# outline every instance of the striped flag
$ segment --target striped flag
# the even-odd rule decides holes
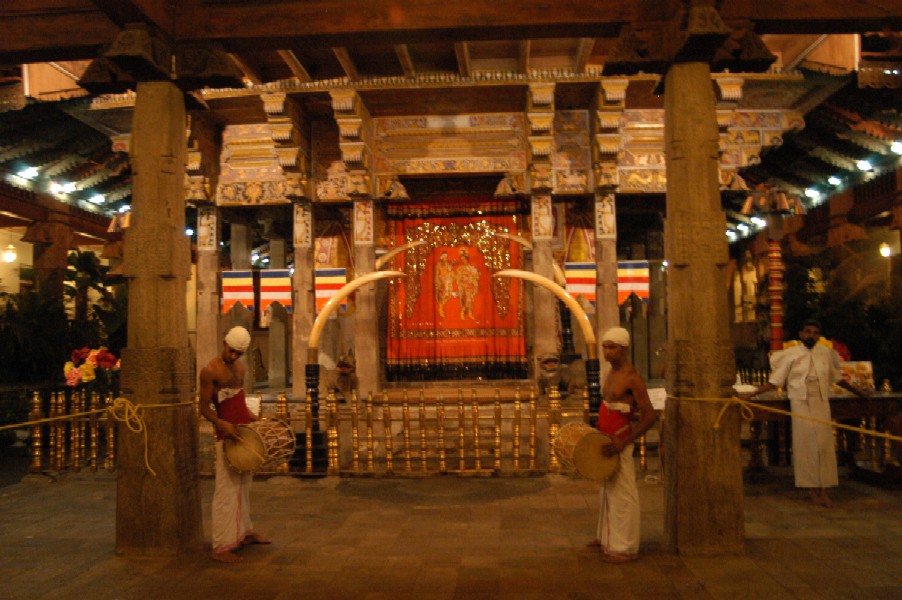
[[[315,270],[315,293],[316,311],[320,312],[325,305],[346,283],[346,268],[320,268]],[[346,304],[348,298],[342,300],[342,305]]]
[[[260,271],[260,308],[261,312],[265,311],[269,306],[275,302],[279,302],[289,313],[292,309],[292,291],[290,273],[289,269],[271,269]]]
[[[251,312],[254,310],[254,291],[252,271],[248,270],[243,270],[239,271],[222,271],[222,293],[221,297],[222,313],[227,314],[235,304],[241,304]]]
[[[575,297],[581,296],[593,304],[596,302],[596,266],[594,262],[566,262],[564,265],[564,271],[566,282],[566,291]]]
[[[630,295],[634,293],[641,299],[647,302],[649,298],[649,265],[648,261],[620,261],[618,264],[618,304],[622,304]]]

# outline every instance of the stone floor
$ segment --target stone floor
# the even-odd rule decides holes
[[[745,487],[746,553],[731,557],[681,557],[662,548],[664,499],[656,464],[640,475],[643,544],[641,560],[620,566],[602,563],[598,550],[584,546],[593,537],[597,510],[597,486],[562,474],[534,478],[324,479],[275,478],[255,482],[252,497],[255,526],[274,540],[274,545],[246,547],[240,565],[224,565],[210,560],[208,546],[173,558],[126,558],[115,555],[115,479],[109,474],[68,475],[56,480],[42,475],[0,488],[0,599],[198,599],[207,598],[266,599],[518,599],[747,598],[902,598],[902,493],[843,479],[834,496],[839,505],[831,510],[812,506],[792,487],[791,472],[775,467]],[[213,481],[201,480],[205,532],[209,533],[209,507]]]

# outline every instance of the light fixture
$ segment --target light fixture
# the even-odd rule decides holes
[[[96,194],[87,200],[91,203],[99,205],[104,203],[107,199],[101,194]]]
[[[758,228],[762,228],[766,226],[766,221],[762,218],[758,216],[752,216],[750,219],[753,224]]]
[[[861,171],[871,171],[873,168],[872,164],[866,160],[859,160],[856,164],[857,168]]]
[[[896,141],[891,144],[890,149],[893,153],[897,154],[902,155],[902,141]]]
[[[749,227],[744,223],[737,223],[736,228],[740,231],[744,233],[748,231]]]
[[[36,178],[39,173],[38,169],[35,167],[28,167],[16,173],[18,176],[24,179],[30,180]]]
[[[881,256],[888,259],[891,255],[891,248],[889,244],[884,242],[879,245],[879,251]]]
[[[4,262],[8,263],[12,263],[16,260],[17,256],[17,249],[13,244],[9,244],[5,249],[3,253],[3,258]]]
[[[816,189],[812,188],[807,188],[804,192],[805,196],[813,200],[817,200],[820,196],[820,192]]]
[[[186,236],[193,236],[194,234],[194,230],[191,228],[186,228],[185,233]]]
[[[735,241],[737,238],[737,234],[735,231],[731,230],[726,230],[726,235],[730,241]]]
[[[839,177],[835,176],[830,176],[828,179],[828,183],[833,186],[839,186],[842,182],[842,181]]]

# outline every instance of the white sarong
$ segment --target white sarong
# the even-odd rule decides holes
[[[814,422],[804,418],[793,417],[791,421],[792,431],[792,462],[796,488],[822,488],[838,486],[838,469],[834,439],[831,425]],[[802,417],[808,417],[827,422],[831,421],[831,412],[828,400],[823,398],[818,381],[816,378],[807,380],[807,393],[804,399],[791,400],[791,408],[793,413]]]
[[[249,490],[254,474],[241,474],[229,467],[225,459],[223,448],[223,440],[215,442],[215,484],[211,512],[212,546],[213,552],[231,551],[240,546],[245,537],[254,532],[250,516]]]
[[[627,555],[634,556],[638,554],[640,542],[640,505],[633,458],[634,444],[629,444],[620,452],[620,465],[616,475],[601,483],[599,495],[600,503],[597,536],[603,551],[608,554]]]

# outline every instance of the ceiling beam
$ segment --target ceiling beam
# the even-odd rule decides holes
[[[454,49],[458,65],[458,69],[460,76],[465,78],[470,77],[472,72],[468,42],[454,42]]]
[[[349,80],[350,81],[358,81],[360,76],[355,63],[346,47],[333,47],[332,49],[342,68]]]
[[[518,73],[523,74],[528,74],[530,67],[531,40],[521,40],[518,46]]]
[[[101,10],[109,19],[119,27],[123,28],[130,23],[144,23],[155,26],[171,38],[174,34],[174,25],[176,18],[173,8],[174,4],[157,0],[91,0],[91,3]]]
[[[289,50],[279,50],[278,54],[290,69],[294,77],[298,79],[300,83],[307,83],[313,81],[307,70],[297,57],[293,51]]]
[[[404,44],[399,44],[394,46],[395,51],[404,73],[405,77],[410,78],[414,78],[416,75],[416,71],[413,64],[412,58],[411,58],[408,45]]]
[[[584,73],[589,59],[590,58],[595,45],[595,39],[584,37],[579,39],[575,55],[573,67],[576,73]]]
[[[242,72],[249,81],[255,85],[259,85],[264,82],[263,78],[257,70],[239,55],[232,53],[227,53],[229,57]]]

